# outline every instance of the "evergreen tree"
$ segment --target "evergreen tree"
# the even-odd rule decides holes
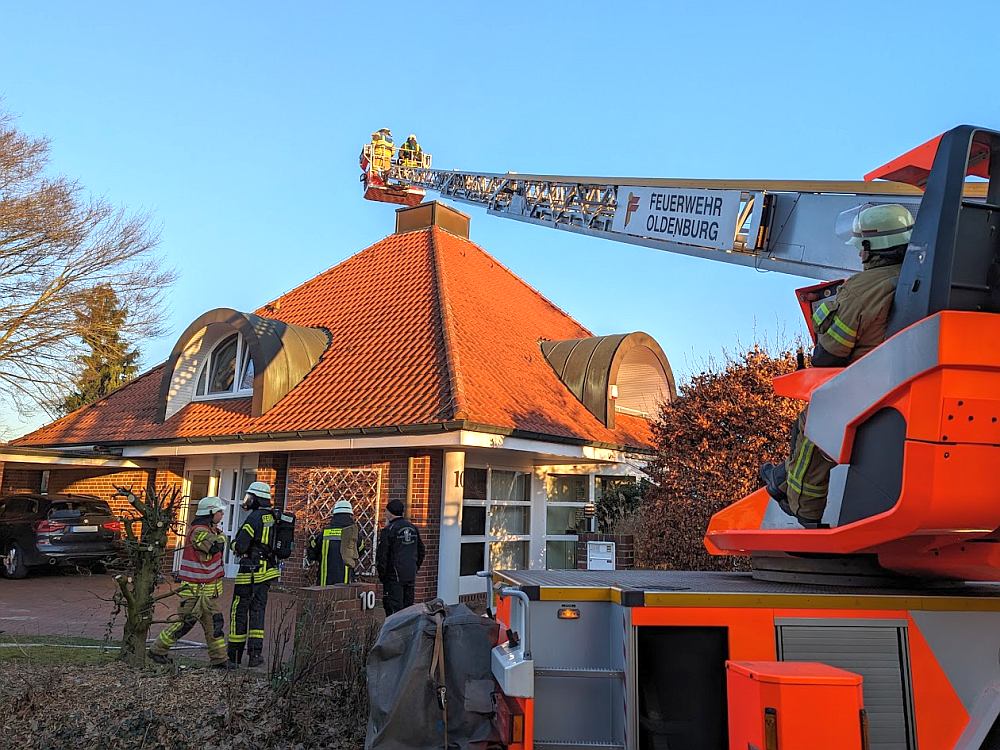
[[[128,314],[112,288],[106,285],[100,285],[87,292],[80,312],[76,313],[77,323],[77,334],[89,351],[76,358],[81,370],[75,381],[75,390],[59,402],[56,409],[59,414],[66,414],[102,398],[133,379],[137,373],[139,352],[123,339],[122,333]]]

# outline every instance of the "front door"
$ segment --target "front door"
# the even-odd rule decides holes
[[[256,471],[252,469],[226,469],[221,471],[218,495],[226,502],[227,507],[223,521],[223,532],[229,541],[224,554],[225,577],[230,578],[235,577],[238,571],[238,560],[231,547],[231,543],[248,514],[240,505],[247,486],[256,479]]]

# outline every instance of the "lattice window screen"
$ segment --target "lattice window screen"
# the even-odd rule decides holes
[[[305,521],[309,534],[317,531],[325,525],[331,515],[334,504],[341,499],[349,500],[353,504],[355,520],[359,527],[359,535],[365,546],[356,573],[360,575],[375,575],[375,549],[378,527],[378,509],[380,493],[381,469],[313,469],[308,473]]]

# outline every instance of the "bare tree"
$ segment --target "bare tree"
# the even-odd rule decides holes
[[[181,498],[180,491],[175,488],[154,489],[151,485],[136,494],[130,489],[116,487],[116,494],[127,499],[134,512],[121,517],[125,533],[124,545],[121,557],[111,565],[118,589],[113,598],[112,623],[121,611],[125,612],[120,658],[133,667],[141,667],[146,665],[146,644],[150,627],[158,622],[173,622],[154,620],[156,602],[176,594],[172,588],[163,593],[156,594],[156,586],[161,577],[161,566],[170,532],[176,531],[177,511]]]
[[[80,367],[79,357],[86,353],[81,326],[88,304],[99,290],[111,290],[124,305],[124,319],[118,330],[133,340],[163,333],[161,297],[175,277],[154,253],[158,238],[145,214],[132,215],[102,199],[87,197],[78,182],[46,173],[50,146],[46,139],[29,137],[15,129],[11,116],[0,111],[0,392],[21,410],[57,403],[56,396],[69,388]]]

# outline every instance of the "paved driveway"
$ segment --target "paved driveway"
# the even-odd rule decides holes
[[[43,571],[22,580],[0,579],[0,633],[22,635],[60,635],[104,639],[113,606],[110,600],[116,588],[111,576]],[[278,629],[280,620],[291,623],[289,608],[293,599],[287,594],[272,591],[268,606],[268,620],[269,638]],[[158,603],[156,619],[163,619],[171,613],[176,605],[176,599],[168,599]],[[228,612],[232,591],[232,581],[225,581],[223,611]],[[184,639],[204,643],[204,635],[197,625]],[[120,614],[112,630],[112,637],[120,638],[125,614]],[[153,625],[152,634],[158,633],[163,625]]]

